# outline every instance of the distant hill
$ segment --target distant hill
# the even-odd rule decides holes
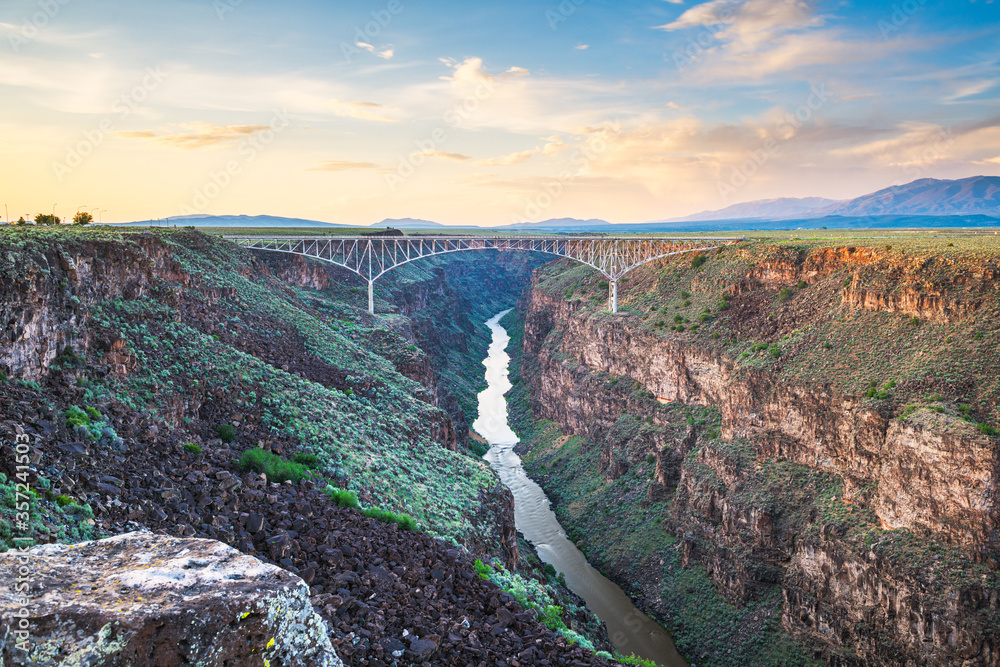
[[[137,221],[126,223],[117,223],[117,225],[134,226],[168,226],[223,227],[349,227],[353,225],[320,222],[312,220],[262,215],[255,216],[233,215],[214,216],[210,215],[196,215],[194,216],[179,216],[156,220]]]
[[[980,214],[1000,216],[1000,176],[977,176],[958,180],[920,179],[904,185],[890,187],[858,198],[838,203],[816,211],[817,215],[866,216],[895,215],[959,215]]]
[[[452,227],[452,226],[425,220],[409,218],[403,218],[401,219],[385,219],[380,222],[369,225],[372,227],[390,227],[398,229],[424,229],[435,228]]]
[[[817,210],[839,203],[838,200],[833,200],[820,197],[808,197],[806,198],[783,198],[759,200],[735,204],[719,210],[705,211],[684,217],[671,219],[664,222],[677,222],[746,219],[782,219],[800,217],[807,217]]]
[[[849,200],[839,201],[817,197],[805,198],[783,198],[752,201],[733,205],[720,210],[706,211],[681,218],[662,221],[671,223],[684,222],[738,220],[802,220],[841,216],[848,218],[882,216],[954,216],[983,215],[1000,217],[1000,177],[988,176],[977,176],[958,180],[920,179],[904,185],[895,186]]]
[[[585,220],[573,218],[559,218],[557,219],[550,219],[538,222],[531,222],[517,223],[496,227],[505,230],[517,230],[532,231],[547,230],[570,231],[582,231],[586,230],[590,231],[605,227],[611,227],[612,223],[599,219],[591,219]]]
[[[958,180],[920,179],[904,185],[891,187],[850,200],[838,201],[818,197],[769,199],[736,204],[717,211],[706,211],[681,218],[644,223],[613,223],[600,219],[561,218],[496,226],[488,228],[506,232],[513,231],[562,233],[628,233],[762,230],[896,228],[1000,227],[1000,176],[977,176]],[[191,225],[201,227],[364,227],[295,218],[238,215],[230,216],[195,215],[174,217],[157,221],[135,221],[124,225]],[[366,227],[412,230],[422,229],[460,233],[464,230],[481,228],[471,224],[466,226],[447,225],[423,219],[402,218],[382,220]]]

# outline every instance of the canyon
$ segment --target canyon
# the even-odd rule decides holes
[[[110,231],[4,231],[0,270],[1,431],[6,443],[25,437],[31,444],[30,536],[37,545],[73,543],[146,530],[189,540],[214,540],[299,577],[344,664],[390,664],[398,651],[404,663],[609,664],[607,633],[516,533],[512,497],[481,457],[487,449],[470,433],[490,332],[481,322],[518,302],[502,322],[512,336],[510,412],[524,468],[542,485],[569,536],[593,564],[668,630],[689,662],[714,665],[1000,665],[1000,537],[996,315],[1000,254],[980,241],[756,242],[652,264],[631,272],[618,288],[622,314],[606,313],[607,286],[588,268],[518,253],[462,254],[405,266],[378,286],[376,318],[368,315],[366,289],[348,274],[299,257],[249,253],[196,230]],[[5,502],[0,537],[11,546],[15,467],[10,456],[0,463]],[[254,453],[294,475],[244,467],[243,456]]]
[[[599,308],[599,288],[569,267],[538,273],[523,304],[523,411],[551,426],[519,449],[556,504],[564,525],[572,525],[602,569],[621,583],[643,581],[640,603],[653,612],[669,614],[671,566],[664,567],[664,547],[609,549],[618,532],[594,523],[610,497],[593,492],[593,484],[624,487],[616,499],[669,534],[682,566],[699,565],[736,613],[758,606],[815,659],[842,665],[1000,665],[998,625],[998,510],[996,498],[1000,456],[992,429],[969,414],[992,415],[996,403],[989,378],[996,352],[984,344],[974,373],[935,372],[934,364],[964,351],[928,348],[945,339],[981,340],[997,307],[995,262],[878,247],[790,248],[777,245],[712,256],[700,271],[686,262],[635,271],[628,315],[612,318]],[[921,328],[921,339],[898,353],[897,373],[926,353],[933,365],[914,377],[882,375],[877,359],[856,356],[865,349],[894,353],[893,335],[902,327]],[[829,357],[853,357],[856,366],[849,374],[821,377],[811,367],[818,352]],[[699,637],[685,637],[684,619],[664,619],[681,645],[716,664],[731,664],[698,650]],[[873,338],[851,348],[823,343],[862,331]],[[599,483],[565,454],[567,448],[599,469]],[[732,664],[775,664],[762,654],[733,658]],[[656,326],[661,313],[676,311],[675,321],[700,325]]]

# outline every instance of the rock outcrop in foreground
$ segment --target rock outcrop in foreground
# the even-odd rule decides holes
[[[326,625],[310,604],[308,586],[298,577],[213,540],[176,538],[148,533],[130,533],[106,539],[72,545],[52,544],[36,547],[20,555],[13,551],[0,555],[0,579],[11,583],[18,579],[18,567],[27,567],[29,586],[26,603],[9,588],[0,593],[0,644],[5,665],[191,665],[292,666],[335,667],[342,665],[328,638]],[[28,609],[30,628],[25,652],[16,632],[20,609]]]

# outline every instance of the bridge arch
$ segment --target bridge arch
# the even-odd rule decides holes
[[[609,311],[617,313],[617,282],[625,274],[641,265],[673,255],[714,249],[744,240],[740,238],[699,238],[571,236],[415,236],[389,237],[383,236],[341,237],[223,236],[243,248],[296,254],[330,263],[353,272],[368,282],[369,313],[374,314],[374,282],[389,271],[417,259],[461,251],[484,250],[539,252],[568,258],[592,267],[609,279]]]

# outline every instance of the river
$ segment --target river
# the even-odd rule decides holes
[[[508,378],[510,357],[505,351],[510,338],[498,321],[509,311],[503,311],[486,322],[492,333],[492,341],[485,360],[487,389],[479,394],[479,415],[472,428],[491,445],[485,457],[514,496],[516,527],[535,548],[543,561],[551,564],[565,576],[568,587],[585,601],[589,609],[605,622],[612,642],[619,652],[652,660],[664,667],[685,667],[686,663],[677,652],[667,632],[635,607],[621,589],[594,569],[570,540],[558,522],[541,487],[528,477],[514,448],[520,440],[509,424],[505,396],[512,386]]]

